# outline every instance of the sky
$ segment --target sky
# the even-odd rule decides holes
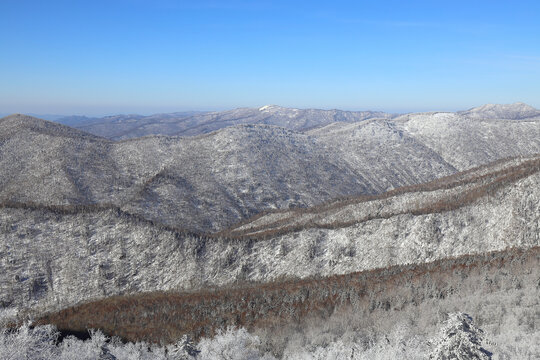
[[[168,0],[48,1],[0,0],[0,113],[78,114],[91,116],[122,113],[152,113],[193,110],[219,110],[275,104],[288,107],[402,112],[440,110],[461,110],[488,103],[510,103],[522,101],[540,109],[540,1],[534,1],[282,1],[178,1]]]

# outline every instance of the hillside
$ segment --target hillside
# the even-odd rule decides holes
[[[540,160],[537,156],[530,158],[514,158],[504,159],[486,166],[475,168],[427,183],[396,189],[379,195],[358,197],[333,201],[317,206],[305,209],[298,209],[275,211],[259,215],[221,233],[228,236],[245,237],[261,236],[266,237],[274,234],[285,233],[307,228],[338,228],[352,225],[375,219],[387,219],[398,215],[410,213],[417,215],[427,214],[439,211],[448,211],[458,209],[479,199],[488,196],[492,192],[521,178],[537,173],[540,166]]]
[[[122,175],[106,170],[114,168],[114,162],[109,155],[112,143],[105,139],[62,125],[22,115],[13,115],[0,120],[0,200],[29,201],[50,204],[67,204],[106,201],[113,191],[112,187],[115,182],[123,183]]]
[[[302,132],[269,125],[237,125],[206,134],[192,137],[151,136],[115,142],[58,124],[20,115],[10,116],[0,120],[0,201],[32,202],[47,205],[91,204],[112,204],[132,213],[173,226],[199,232],[219,231],[262,211],[312,206],[337,197],[379,193],[399,187],[423,183],[502,158],[540,153],[540,118],[532,118],[505,120],[490,119],[474,120],[452,113],[411,114],[393,119],[376,119],[353,122],[348,116],[329,112],[324,119],[331,121],[338,119],[352,122],[340,122]],[[284,108],[266,107],[257,113],[288,114],[290,123],[279,123],[285,126],[308,126]],[[307,109],[298,113],[313,119]],[[227,117],[236,118],[233,111]]]
[[[215,290],[185,293],[145,293],[132,296],[118,296],[83,304],[41,317],[30,328],[26,325],[0,333],[0,357],[9,358],[41,359],[48,354],[50,359],[66,358],[155,359],[214,359],[219,358],[276,360],[281,359],[405,359],[416,360],[449,358],[449,354],[463,358],[498,359],[537,359],[540,355],[537,311],[540,304],[537,269],[540,264],[539,247],[526,250],[515,249],[441,260],[425,264],[401,266],[325,278],[275,282],[267,284],[247,284]],[[85,331],[90,327],[100,329],[114,338],[108,338],[99,330]],[[122,342],[118,336],[138,343]],[[59,332],[48,324],[57,324]],[[228,325],[243,326],[234,329]]]
[[[395,119],[396,126],[439,154],[447,163],[461,171],[476,166],[497,160],[503,157],[523,155],[538,152],[540,133],[540,117],[513,118],[516,112],[522,108],[518,105],[514,110],[507,115],[510,119],[489,118],[491,112],[486,113],[477,113],[473,119],[463,115],[454,113],[430,113],[406,115]]]
[[[400,186],[422,183],[436,178],[512,156],[531,155],[540,152],[540,111],[526,105],[518,103],[509,105],[486,105],[466,112],[448,113],[426,113],[408,114],[385,120],[371,120],[354,123],[336,123],[320,128],[311,130],[306,133],[316,137],[332,151],[340,153],[345,161],[354,169],[369,169],[374,176],[369,177],[372,186],[380,192]]]
[[[121,139],[137,137],[135,134],[141,133],[139,136],[160,134],[165,135],[174,134],[177,130],[177,123],[201,113],[202,112],[181,112],[158,114],[147,116],[132,114],[124,114],[101,117],[71,116],[67,116],[54,120],[62,124],[78,128],[78,129],[111,139]],[[144,133],[149,130],[153,132],[151,132]]]
[[[39,205],[6,203],[0,211],[1,234],[0,265],[4,271],[0,278],[0,295],[4,306],[15,305],[41,311],[56,310],[85,301],[116,295],[153,291],[193,290],[214,286],[224,286],[244,281],[266,282],[284,278],[300,278],[337,275],[401,264],[422,263],[450,257],[505,249],[509,247],[529,248],[539,245],[540,159],[535,157],[507,161],[461,174],[449,180],[430,186],[397,191],[370,201],[355,201],[305,212],[305,216],[325,215],[320,219],[305,222],[303,216],[289,216],[284,212],[286,221],[293,221],[293,226],[281,227],[275,231],[267,228],[281,222],[266,218],[283,214],[271,214],[256,219],[266,229],[249,229],[248,225],[220,236],[202,236],[188,233],[156,224],[113,208],[95,207],[44,207]]]
[[[398,357],[418,358],[453,344],[444,331],[474,320],[498,342],[487,347],[507,356],[537,357],[538,251],[540,244],[540,167],[538,118],[479,119],[451,113],[431,113],[345,123],[339,122],[301,132],[271,125],[238,125],[191,137],[148,136],[116,142],[57,124],[21,115],[0,119],[0,283],[0,312],[57,324],[61,330],[79,334],[92,326],[129,340],[173,343],[184,333],[196,337],[203,354],[229,337],[240,347],[244,338],[255,339],[251,354],[272,354],[264,358],[298,358],[316,353],[318,358],[349,358],[359,351],[370,359],[382,349]],[[428,343],[440,327],[442,336],[433,350]],[[440,326],[447,312],[457,313],[445,327]],[[226,330],[228,325],[242,326],[250,330]],[[419,350],[413,357],[404,344]],[[95,350],[106,356],[105,344]],[[4,332],[1,339],[9,339],[12,333]]]
[[[215,231],[265,209],[312,205],[345,194],[371,193],[375,192],[360,175],[356,173],[335,154],[329,153],[311,137],[280,128],[262,125],[233,127],[199,137],[188,138],[148,137],[127,141],[113,142],[62,125],[20,115],[4,118],[0,123],[0,169],[0,201],[30,202],[51,205],[84,204],[111,204],[160,222],[197,231]]]
[[[375,193],[362,175],[355,172],[335,154],[328,152],[311,137],[278,127],[259,125],[246,125],[228,128],[206,135],[190,138],[146,138],[118,143],[114,155],[121,168],[132,171],[144,164],[152,164],[160,166],[154,173],[143,173],[137,177],[144,179],[136,194],[123,208],[130,212],[135,212],[168,224],[199,231],[216,231],[266,209],[301,207],[312,205],[346,194]]]
[[[341,158],[353,169],[368,171],[370,175],[365,178],[378,193],[398,187],[426,182],[442,176],[449,175],[458,171],[452,165],[447,162],[436,152],[399,127],[391,120],[367,120],[356,123],[349,123],[341,122],[308,131],[307,134],[313,136],[331,152],[339,153]]]
[[[183,293],[156,292],[127,296],[118,296],[83,304],[47,315],[37,320],[36,324],[55,324],[61,331],[82,332],[89,328],[100,329],[110,336],[119,336],[126,340],[173,343],[186,334],[195,339],[205,336],[214,336],[217,330],[232,326],[245,327],[256,333],[263,333],[275,352],[282,353],[287,344],[286,335],[294,336],[301,329],[307,332],[331,332],[334,338],[353,331],[355,326],[372,327],[382,333],[390,333],[392,324],[383,322],[390,317],[397,323],[417,314],[416,323],[423,323],[424,329],[410,327],[424,336],[432,332],[438,316],[457,309],[474,313],[479,324],[488,331],[507,332],[498,325],[507,318],[503,311],[526,314],[531,322],[534,318],[534,308],[539,305],[539,290],[536,284],[538,277],[534,270],[540,265],[540,249],[536,247],[528,250],[513,249],[478,255],[446,259],[419,265],[393,266],[387,268],[330,277],[239,286],[207,291]],[[505,308],[508,302],[522,297],[522,302],[514,307]],[[527,325],[523,324],[519,332],[527,332]],[[427,309],[436,304],[438,309]]]

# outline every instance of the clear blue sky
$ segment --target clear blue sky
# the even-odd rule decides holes
[[[21,112],[71,114],[149,113],[188,110],[207,110],[273,104],[284,106],[399,111],[446,110],[464,109],[485,103],[507,103],[522,101],[540,108],[540,1],[182,1],[163,0],[55,1],[0,0],[0,113]]]

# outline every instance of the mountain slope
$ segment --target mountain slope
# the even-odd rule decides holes
[[[375,193],[362,176],[357,174],[333,153],[329,153],[313,139],[305,135],[272,126],[247,125],[224,129],[204,136],[192,138],[148,138],[118,143],[113,154],[120,169],[135,169],[142,164],[157,163],[161,167],[152,173],[141,173],[137,176],[145,179],[132,199],[122,206],[128,211],[147,215],[153,219],[185,228],[201,230],[217,230],[259,212],[263,209],[284,208],[312,205],[345,194]]]
[[[505,317],[520,313],[522,318],[526,313],[530,322],[534,317],[534,307],[540,304],[540,291],[534,269],[540,265],[540,247],[535,247],[527,250],[517,249],[440,260],[424,264],[394,266],[357,273],[320,278],[273,282],[265,284],[245,284],[221,289],[182,293],[164,292],[144,293],[131,296],[117,296],[83,304],[44,316],[37,323],[54,324],[61,330],[84,332],[88,329],[100,329],[111,336],[119,336],[127,340],[173,343],[183,335],[187,334],[196,339],[202,336],[212,336],[219,330],[230,326],[243,327],[263,333],[271,341],[274,354],[283,352],[283,346],[279,341],[289,342],[288,336],[304,331],[310,334],[326,332],[338,337],[348,331],[357,333],[359,328],[373,330],[388,334],[395,323],[410,317],[429,326],[415,330],[424,335],[433,335],[432,324],[440,313],[458,310],[474,311],[484,326],[510,332],[527,332],[527,324],[510,329],[499,329]],[[313,342],[326,340],[313,337]],[[384,322],[389,319],[394,321],[390,324]]]
[[[22,115],[13,115],[0,120],[0,199],[8,199],[16,201],[30,201],[49,204],[68,204],[107,201],[112,191],[112,185],[118,175],[103,169],[114,168],[114,162],[108,155],[112,143],[105,139],[71,128],[54,123]]]
[[[167,114],[157,114],[146,116],[134,114],[128,115],[116,115],[99,118],[88,118],[76,116],[64,117],[56,121],[66,125],[75,127],[81,130],[111,139],[123,139],[149,135],[172,135],[178,131],[176,123],[181,122],[201,112],[176,112]]]
[[[505,157],[532,154],[540,152],[540,118],[527,118],[520,120],[498,119],[478,119],[474,120],[455,113],[424,113],[404,115],[395,119],[396,127],[405,132],[415,139],[436,152],[446,162],[460,171]]]
[[[379,195],[371,196],[353,197],[349,199],[333,201],[306,209],[279,210],[257,216],[221,233],[228,236],[241,237],[266,237],[270,235],[290,232],[311,228],[331,229],[345,227],[371,220],[380,219],[386,219],[396,216],[409,213],[416,215],[427,214],[440,211],[447,211],[457,209],[486,196],[490,193],[516,180],[538,172],[540,164],[540,160],[537,156],[530,158],[515,158],[505,159],[487,166],[472,169],[427,183],[396,189]]]
[[[540,116],[540,111],[527,104],[518,102],[513,104],[488,104],[470,109],[466,111],[459,112],[459,114],[472,119],[506,119],[515,120],[531,118]]]
[[[217,329],[233,326],[250,328],[259,327],[266,328],[269,323],[283,331],[286,324],[290,327],[300,323],[309,328],[307,319],[317,319],[316,327],[333,315],[349,317],[358,321],[358,317],[375,317],[377,313],[388,311],[411,311],[413,307],[425,306],[435,299],[444,299],[441,303],[448,308],[449,299],[465,308],[474,305],[473,298],[478,302],[489,302],[484,298],[500,291],[497,286],[479,285],[491,282],[506,287],[508,293],[515,293],[524,288],[534,295],[540,292],[535,283],[537,279],[533,269],[540,264],[540,248],[535,247],[528,250],[510,249],[498,252],[440,260],[424,264],[394,266],[357,273],[320,278],[275,282],[264,284],[247,284],[207,291],[180,293],[145,293],[132,296],[114,297],[84,304],[45,316],[37,322],[55,324],[59,329],[84,332],[88,328],[99,328],[111,335],[120,336],[131,341],[173,342],[186,333],[196,338],[202,335],[213,335]],[[138,321],[143,313],[147,313],[144,325]],[[334,311],[320,311],[329,308]]]
[[[310,206],[338,197],[378,193],[398,187],[422,183],[508,156],[529,155],[540,152],[540,120],[473,120],[451,113],[409,114],[395,119],[375,119],[351,123],[339,122],[302,133],[270,125],[238,125],[195,137],[172,137],[154,136],[115,142],[50,122],[19,115],[0,120],[0,199],[45,204],[113,204],[127,211],[174,226],[196,231],[218,231],[262,211]],[[289,114],[289,109],[267,107],[257,111]]]
[[[461,113],[423,113],[402,115],[392,119],[369,120],[353,123],[335,123],[305,132],[315,137],[330,150],[339,154],[355,170],[368,169],[370,176],[365,177],[373,188],[380,192],[401,186],[423,183],[444,176],[512,156],[524,156],[540,153],[540,117],[523,117],[540,112],[523,104],[495,106],[501,118],[490,118],[493,114],[482,107],[474,112],[479,118],[471,118]]]
[[[365,178],[378,193],[398,187],[421,183],[455,173],[457,170],[443,159],[437,152],[426,146],[398,126],[391,120],[368,120],[356,123],[336,123],[306,132],[315,137],[331,151],[337,153],[348,163],[350,167],[359,171],[368,171],[370,176]]]
[[[366,181],[335,154],[329,153],[311,137],[277,127],[261,125],[233,127],[199,137],[189,138],[148,137],[122,142],[114,142],[50,122],[23,116],[4,118],[0,124],[0,170],[0,200],[40,203],[45,205],[110,203],[130,211],[168,224],[199,231],[217,230],[266,209],[311,205],[343,195],[376,192]]]
[[[198,236],[162,226],[113,208],[61,208],[37,206],[29,204],[5,204],[0,211],[1,236],[3,240],[0,245],[0,297],[6,305],[16,305],[42,311],[59,309],[80,302],[114,295],[163,290],[190,290],[233,284],[238,281],[267,282],[282,278],[300,278],[343,274],[400,264],[421,263],[450,257],[505,249],[509,247],[529,248],[540,245],[540,157],[528,159],[516,159],[460,175],[448,181],[436,184],[438,188],[428,187],[399,192],[369,201],[339,203],[305,212],[305,216],[322,216],[312,221],[300,217],[301,225],[279,231],[237,234],[233,231],[225,236]],[[276,219],[272,218],[261,225],[273,227]],[[287,221],[296,221],[297,215],[286,216]],[[275,215],[257,218],[260,226],[261,220]]]

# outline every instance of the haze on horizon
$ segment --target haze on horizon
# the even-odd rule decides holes
[[[427,1],[387,1],[377,2],[335,1],[331,3],[320,1],[154,1],[134,0],[79,2],[53,0],[48,2],[4,0],[0,4],[0,47],[4,56],[0,57],[0,113],[82,114],[91,116],[120,113],[152,113],[192,110],[220,110],[241,107],[256,107],[268,104],[302,108],[336,108],[346,110],[379,110],[391,112],[438,110],[463,110],[486,103],[509,103],[521,101],[540,109],[540,49],[537,45],[540,31],[537,15],[540,11],[540,4],[534,1],[502,2],[489,1],[438,3]]]

